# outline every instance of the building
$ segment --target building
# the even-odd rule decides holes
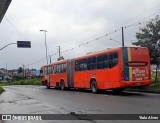
[[[32,69],[31,70],[27,70],[27,77],[39,77],[40,75],[40,70]]]
[[[12,79],[12,76],[9,75],[7,69],[3,68],[1,68],[0,71],[0,81],[8,81]]]

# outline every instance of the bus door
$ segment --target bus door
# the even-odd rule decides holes
[[[123,76],[125,81],[136,81],[141,82],[139,81],[149,80],[150,78],[150,64],[149,53],[147,48],[125,48],[127,47],[123,48],[123,55],[124,71]]]
[[[73,80],[74,76],[74,67],[73,69],[74,64],[74,60],[68,60],[68,64],[67,67],[68,65],[67,69],[68,67],[67,72],[67,77],[68,81],[67,79],[68,83],[68,87],[74,87],[74,78]]]
[[[47,80],[50,84],[50,75],[52,71],[52,66],[48,66],[47,69]]]

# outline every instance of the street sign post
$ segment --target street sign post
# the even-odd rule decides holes
[[[31,42],[29,41],[17,41],[17,47],[20,48],[31,48]]]

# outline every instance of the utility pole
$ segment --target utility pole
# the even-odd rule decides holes
[[[52,61],[51,60],[51,55],[49,55],[50,61],[50,65]]]
[[[59,57],[60,58],[61,57],[60,50],[60,46],[56,46],[58,47]]]
[[[7,64],[8,63],[4,63],[6,64],[6,75],[8,75]]]
[[[44,32],[45,36],[45,42],[46,54],[47,66],[48,64],[48,58],[47,47],[46,36],[47,30],[41,30],[39,31]]]
[[[24,80],[25,74],[24,67],[25,67],[23,63],[22,66],[22,75]]]
[[[122,47],[124,47],[124,35],[123,26],[122,29]]]
[[[30,74],[29,63],[28,65],[27,76],[28,78]]]

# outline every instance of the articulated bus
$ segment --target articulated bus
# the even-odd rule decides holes
[[[48,65],[43,65],[45,66],[42,66],[40,71],[41,79],[41,83],[42,85],[46,85],[46,83],[49,79],[49,77],[48,72],[49,74],[48,69]]]
[[[41,80],[43,85],[46,85],[47,88],[54,87],[58,87],[62,89],[63,90],[66,88],[80,88],[91,89],[92,92],[95,93],[100,89],[107,90],[107,89],[111,89],[118,92],[121,91],[126,88],[131,87],[140,87],[150,85],[151,83],[150,61],[149,52],[147,48],[137,47],[121,47],[119,48],[115,48],[98,52],[95,53],[91,53],[84,56],[71,59],[58,61],[48,65],[46,65],[41,68],[43,72],[42,80]]]

